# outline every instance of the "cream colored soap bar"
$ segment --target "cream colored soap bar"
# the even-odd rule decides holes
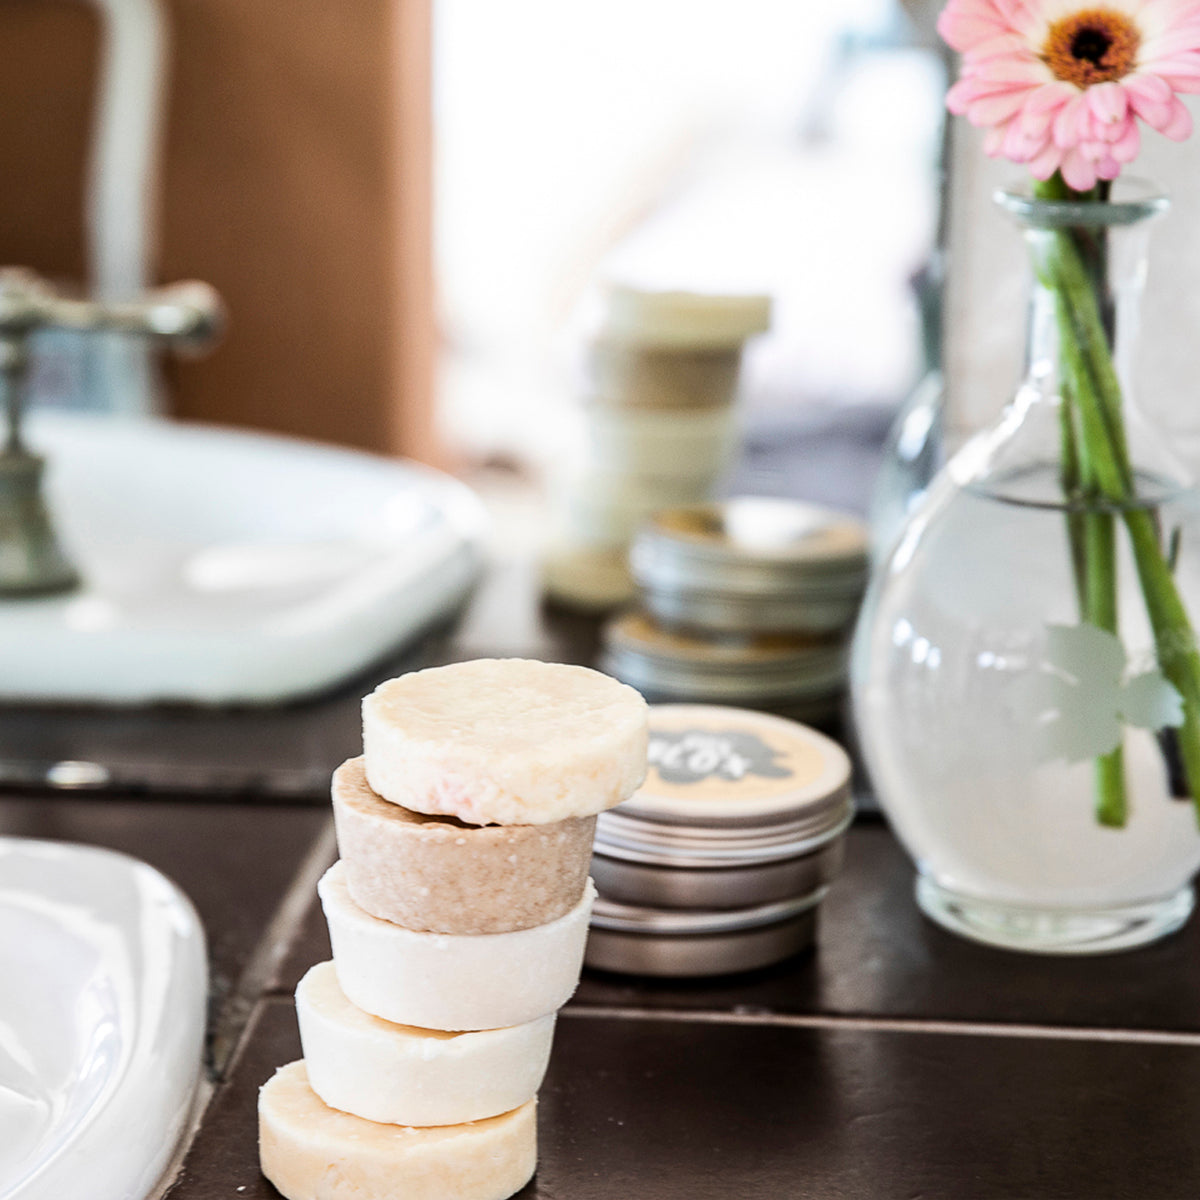
[[[560,918],[579,902],[588,873],[596,817],[577,817],[547,825],[469,826],[452,817],[423,815],[381,799],[368,785],[361,757],[344,763],[333,775],[332,794],[337,837],[350,896],[365,911],[411,930],[458,934],[498,933],[533,927]]]
[[[638,692],[588,668],[515,659],[471,661],[417,672],[384,683],[363,701],[364,760],[370,787],[383,798],[418,812],[449,814],[471,824],[542,824],[595,814],[622,802],[640,785],[646,770],[647,707]]]
[[[515,1109],[534,1097],[542,1081],[551,1051],[555,1018],[553,1013],[519,1026],[474,1032],[452,1033],[395,1024],[370,1015],[349,1002],[338,983],[332,961],[313,966],[296,989],[296,1010],[310,1086],[327,1105],[372,1121],[419,1126],[448,1125],[487,1118]]]
[[[557,920],[529,929],[496,934],[457,935],[412,931],[370,915],[354,903],[347,889],[344,865],[338,862],[320,879],[318,890],[329,929],[338,981],[348,999],[366,1012],[398,1024],[453,1031],[496,1029],[527,1023],[561,1008],[577,986],[595,890],[589,879],[576,906]]]
[[[426,1128],[373,1123],[324,1105],[309,1085],[303,1060],[280,1068],[259,1092],[260,1163],[264,1175],[287,1200],[506,1200],[524,1186],[536,1169],[536,1109],[534,1100],[502,1115],[474,1123]]]

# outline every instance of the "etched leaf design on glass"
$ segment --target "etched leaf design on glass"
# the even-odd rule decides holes
[[[1076,626],[1047,625],[1046,651],[1037,671],[1023,681],[1021,701],[1036,713],[1037,731],[1035,754],[1039,761],[1062,759],[1076,763],[1105,755],[1120,745],[1123,725],[1156,731],[1168,726],[1178,727],[1183,721],[1183,702],[1179,693],[1157,668],[1126,678],[1128,663],[1124,647],[1117,636],[1085,622]]]

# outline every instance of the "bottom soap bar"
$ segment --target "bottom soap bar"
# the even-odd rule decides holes
[[[281,1067],[259,1092],[260,1163],[263,1173],[287,1200],[490,1200],[506,1200],[524,1186],[536,1169],[536,1100],[532,1100],[506,1114],[466,1124],[425,1128],[374,1123],[327,1107],[310,1088],[303,1060]]]

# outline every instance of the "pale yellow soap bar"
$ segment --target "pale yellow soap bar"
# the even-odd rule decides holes
[[[259,1137],[261,1170],[287,1200],[506,1200],[524,1186],[536,1169],[536,1100],[502,1115],[466,1124],[426,1128],[374,1123],[327,1107],[310,1088],[303,1060],[281,1067],[259,1092]]]
[[[363,701],[364,761],[370,787],[383,798],[417,812],[449,814],[473,825],[502,824],[534,825],[593,815],[627,800],[645,778],[648,735],[647,703],[631,688],[588,668],[516,659],[485,659],[415,672],[384,683]]]
[[[339,849],[351,898],[369,914],[412,930],[454,934],[489,934],[529,928],[558,919],[576,906],[582,896],[591,858],[596,816],[578,817],[543,825],[467,825],[452,816],[422,814],[382,799],[368,786],[361,757],[346,762],[333,774],[332,797]]]

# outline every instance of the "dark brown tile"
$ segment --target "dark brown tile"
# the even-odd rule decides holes
[[[218,1007],[235,986],[304,859],[331,819],[326,810],[299,806],[256,807],[194,802],[140,802],[108,798],[66,799],[42,796],[0,799],[0,834],[79,841],[118,850],[149,862],[178,884],[194,903],[207,934],[212,995]]]
[[[314,891],[310,904],[287,954],[269,982],[269,989],[274,992],[289,995],[293,993],[300,979],[313,964],[329,960],[332,956],[328,930],[319,901]]]
[[[1034,956],[988,948],[950,935],[920,915],[912,895],[913,867],[883,824],[858,824],[848,837],[846,864],[820,911],[817,951],[756,974],[706,982],[659,982],[586,972],[576,1004],[880,1016],[1159,1030],[1200,1030],[1200,915],[1183,931],[1150,948],[1116,955],[1068,958]]]
[[[521,1200],[775,1200],[806,1195],[831,1200],[934,1197],[961,1200],[1037,1197],[1043,1200],[1191,1200],[1200,1186],[1200,1048],[970,1036],[847,1028],[790,1028],[575,1016],[561,1018],[549,1074],[540,1099],[540,1168]],[[171,1200],[271,1200],[277,1195],[257,1172],[255,1107],[258,1087],[280,1066],[301,1052],[290,1002],[266,1001],[249,1047],[232,1080],[217,1097],[188,1158]]]

